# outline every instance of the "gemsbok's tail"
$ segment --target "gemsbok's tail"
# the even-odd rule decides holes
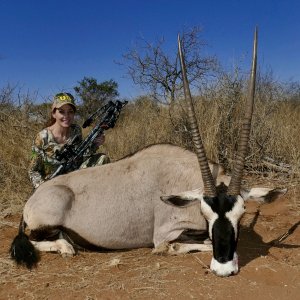
[[[23,265],[27,267],[29,269],[31,269],[36,266],[36,265],[38,261],[38,255],[34,247],[30,241],[29,242],[29,237],[25,234],[25,230],[26,224],[24,220],[22,215],[21,221],[19,226],[19,230],[18,234],[14,239],[12,243],[9,251],[12,259],[19,265]]]

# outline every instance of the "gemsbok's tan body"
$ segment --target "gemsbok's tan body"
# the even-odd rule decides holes
[[[57,251],[64,255],[75,255],[74,244],[83,247],[94,246],[107,249],[125,249],[154,246],[154,252],[167,252],[173,254],[184,253],[192,250],[207,251],[213,250],[211,268],[218,276],[227,276],[238,273],[238,263],[236,250],[238,235],[239,221],[244,211],[244,200],[272,201],[287,190],[260,188],[246,190],[241,187],[241,180],[250,129],[254,91],[256,60],[256,36],[255,34],[254,53],[248,107],[242,131],[242,136],[237,157],[237,163],[233,171],[233,177],[226,176],[222,167],[208,162],[205,153],[195,120],[186,76],[183,56],[179,40],[179,52],[181,61],[186,98],[189,105],[188,109],[196,154],[182,148],[167,144],[153,145],[117,162],[101,166],[77,171],[60,176],[42,184],[29,199],[25,206],[19,232],[11,247],[11,255],[18,263],[25,264],[30,268],[36,264],[35,248],[41,251]],[[207,232],[212,243],[179,243],[182,234],[190,230]],[[31,231],[30,242],[25,233],[25,224]]]

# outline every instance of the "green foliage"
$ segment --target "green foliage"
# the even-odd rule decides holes
[[[113,100],[119,95],[118,90],[118,84],[113,80],[104,81],[99,84],[96,79],[92,77],[85,77],[80,81],[78,82],[78,86],[75,86],[74,89],[78,97],[80,97],[81,101],[78,112],[81,117],[85,118],[96,110],[100,107],[107,103],[108,101]]]

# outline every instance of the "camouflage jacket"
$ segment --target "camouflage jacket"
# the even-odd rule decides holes
[[[47,176],[51,174],[60,166],[61,162],[55,159],[55,155],[56,151],[60,151],[64,144],[60,144],[56,142],[53,135],[49,129],[45,128],[37,134],[32,146],[32,152],[30,166],[28,171],[30,179],[35,189],[36,188],[45,181]],[[82,140],[82,133],[80,125],[73,124],[71,127],[70,138],[65,142],[68,142],[78,135],[78,139],[75,141],[79,144]],[[97,150],[92,146],[88,152],[92,153]]]

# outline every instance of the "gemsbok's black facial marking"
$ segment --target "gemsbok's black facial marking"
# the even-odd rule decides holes
[[[235,232],[232,224],[228,219],[223,217],[219,217],[215,222],[212,229],[213,256],[217,261],[221,263],[225,263],[232,260],[236,247]]]
[[[212,210],[220,216],[224,216],[226,212],[228,212],[232,209],[234,205],[237,200],[235,196],[226,195],[225,193],[222,193],[215,197],[210,197],[204,196],[203,198],[206,203],[210,206]]]
[[[215,197],[204,197],[204,201],[209,205],[212,211],[216,214],[216,218],[211,225],[212,240],[213,248],[213,255],[216,260],[220,263],[225,263],[229,261],[233,260],[235,249],[236,251],[237,242],[236,238],[237,234],[233,225],[226,215],[226,213],[231,212],[237,200],[235,196],[229,196],[223,193]]]

